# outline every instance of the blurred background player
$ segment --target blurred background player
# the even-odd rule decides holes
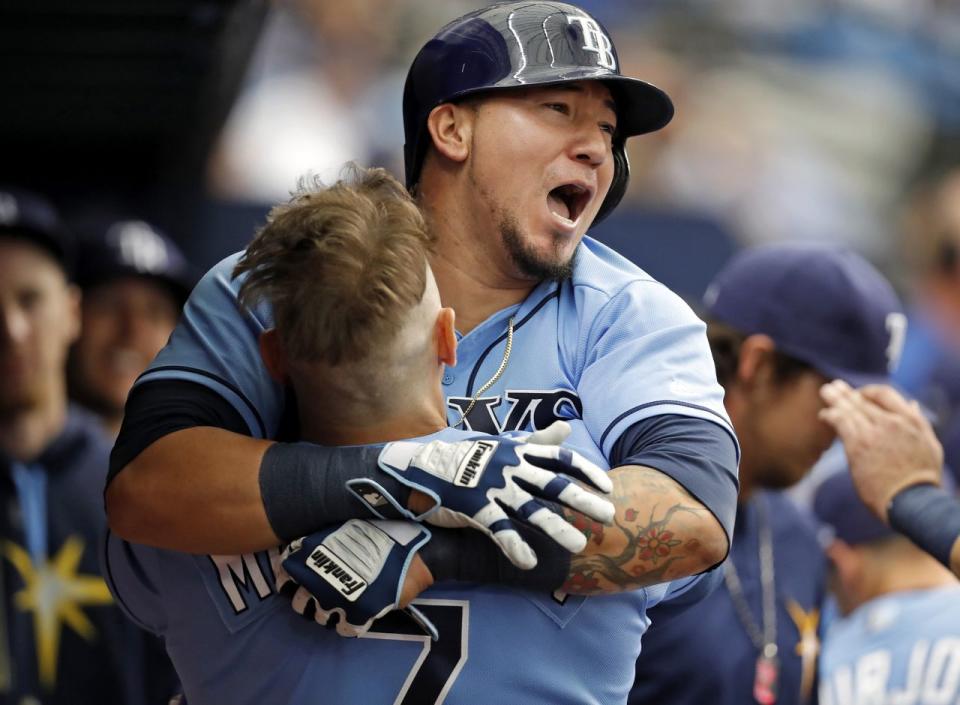
[[[817,653],[819,616],[825,593],[825,561],[811,520],[780,491],[800,481],[834,439],[834,430],[817,415],[823,406],[819,392],[824,382],[839,377],[857,384],[888,380],[888,370],[896,360],[898,339],[891,334],[903,317],[899,301],[887,281],[859,256],[847,250],[811,245],[770,245],[742,251],[717,275],[704,297],[709,337],[720,380],[726,390],[725,403],[741,443],[740,492],[732,551],[724,567],[724,583],[703,601],[678,615],[668,604],[651,614],[652,627],[645,637],[630,703],[689,703],[804,703],[812,697]]]
[[[944,464],[956,474],[960,439],[960,247],[960,169],[949,161],[926,176],[908,195],[903,213],[900,247],[912,300],[902,359],[894,376],[896,384],[931,410],[936,424],[934,429],[917,406],[890,388],[867,388],[855,390],[838,381],[826,386],[821,393],[828,407],[821,414],[841,435],[856,489],[873,515],[908,537],[960,576],[960,503],[941,487]]]
[[[960,689],[960,586],[955,576],[928,554],[875,518],[859,498],[843,461],[817,487],[812,508],[826,529],[824,538],[830,563],[830,585],[843,617],[828,625],[820,659],[820,705],[853,705],[857,703],[910,703],[922,705],[956,702]]]
[[[844,445],[852,479],[860,497],[875,516],[911,540],[960,577],[960,502],[945,488],[944,453],[931,425],[916,402],[908,402],[893,388],[870,386],[854,390],[841,380],[834,380],[820,391],[826,405],[819,416],[835,428]]]
[[[78,235],[76,283],[82,288],[82,328],[80,336],[71,349],[68,366],[70,397],[99,415],[107,432],[114,438],[119,430],[127,395],[134,382],[168,340],[195,280],[190,267],[177,245],[154,226],[144,221],[100,216],[73,223]]]
[[[52,207],[40,197],[20,190],[0,188],[0,415],[0,485],[2,489],[2,570],[0,576],[3,610],[0,614],[0,701],[14,703],[154,705],[164,702],[174,689],[173,673],[157,642],[129,624],[115,606],[100,573],[96,545],[104,526],[101,489],[107,466],[110,444],[94,417],[67,402],[65,367],[68,349],[80,330],[80,291],[68,280],[74,250]]]
[[[928,178],[909,195],[903,219],[901,246],[911,300],[907,333],[902,360],[895,377],[899,387],[918,399],[936,415],[938,434],[944,446],[947,465],[954,472],[960,472],[960,169],[955,167]]]

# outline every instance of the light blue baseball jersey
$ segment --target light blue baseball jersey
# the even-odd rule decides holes
[[[185,556],[115,543],[111,561],[132,566],[127,575],[144,579],[115,581],[116,591],[142,623],[163,632],[192,702],[298,702],[304,693],[324,692],[325,701],[471,703],[623,703],[632,682],[634,664],[647,626],[646,609],[693,584],[695,578],[612,596],[559,598],[500,587],[444,586],[429,590],[424,605],[442,632],[440,641],[432,645],[411,634],[377,634],[355,641],[343,640],[280,609],[272,591],[272,554],[225,558]],[[569,445],[603,467],[621,433],[641,419],[662,414],[692,416],[718,424],[732,434],[701,322],[677,296],[608,248],[585,238],[570,282],[543,282],[522,303],[500,311],[459,340],[458,363],[443,378],[452,423],[478,389],[493,375],[503,358],[508,318],[515,319],[513,350],[502,377],[480,397],[466,421],[469,429],[493,433],[544,428],[557,418],[573,421]],[[197,286],[170,341],[138,383],[161,379],[190,380],[215,390],[241,414],[255,437],[273,437],[280,427],[285,406],[284,389],[274,384],[261,363],[256,337],[273,324],[267,307],[241,313],[235,300],[240,281],[231,279],[237,254],[216,265]],[[730,506],[712,507],[729,533],[735,506],[735,477],[685,478],[684,486],[703,499],[728,492]],[[145,598],[150,584],[170,613],[159,613]],[[313,660],[288,656],[309,647],[315,652]],[[197,599],[202,582],[206,601]]]
[[[820,705],[955,705],[960,699],[960,586],[952,586],[888,594],[864,604],[847,617],[833,622],[825,637],[820,658]]]
[[[628,659],[639,651],[639,637],[648,626],[645,609],[686,592],[697,580],[689,578],[620,595],[592,598],[556,596],[495,586],[449,583],[432,586],[415,602],[438,627],[439,639],[433,643],[400,613],[381,620],[364,639],[344,638],[293,612],[289,599],[276,593],[274,586],[279,549],[240,556],[189,555],[126,542],[109,534],[103,561],[108,584],[124,611],[142,627],[163,637],[190,705],[289,703],[307,702],[423,705],[429,703],[467,704],[534,703],[565,705],[623,703],[634,673]],[[430,438],[457,440],[474,434],[447,428]]]

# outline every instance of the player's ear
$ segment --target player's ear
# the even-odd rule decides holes
[[[457,341],[455,327],[455,314],[453,308],[440,308],[435,325],[435,337],[438,361],[446,366],[455,366],[457,361],[456,357]]]
[[[260,334],[259,341],[260,353],[266,368],[272,379],[279,383],[284,384],[288,381],[286,355],[280,337],[275,328],[271,328]]]
[[[842,597],[846,601],[855,600],[861,591],[864,579],[864,556],[854,547],[839,539],[834,539],[826,549],[827,556],[830,561],[837,584],[838,597]]]
[[[761,334],[754,334],[746,337],[740,347],[736,377],[738,382],[744,385],[751,386],[768,378],[772,372],[773,354],[776,348],[774,341],[768,336]]]
[[[476,112],[475,108],[469,103],[459,104],[443,103],[432,110],[427,119],[427,125],[433,145],[439,154],[455,162],[464,162],[469,155],[474,120]]]

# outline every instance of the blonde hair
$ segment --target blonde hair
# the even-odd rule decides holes
[[[399,333],[409,313],[422,299],[426,285],[426,261],[434,241],[419,209],[403,186],[383,168],[366,169],[351,165],[346,176],[328,188],[314,179],[302,179],[290,201],[272,208],[265,226],[257,233],[233,271],[234,276],[248,274],[238,294],[242,305],[249,308],[264,299],[272,305],[276,328],[289,357],[296,360],[336,365],[346,362],[360,362]]]

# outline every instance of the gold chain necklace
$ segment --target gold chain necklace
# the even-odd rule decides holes
[[[471,410],[473,409],[481,395],[494,385],[504,372],[508,363],[512,349],[514,330],[514,317],[510,316],[508,323],[506,344],[503,357],[497,370],[491,378],[475,392],[465,410],[461,412],[460,419],[450,427],[456,428],[463,424]]]

